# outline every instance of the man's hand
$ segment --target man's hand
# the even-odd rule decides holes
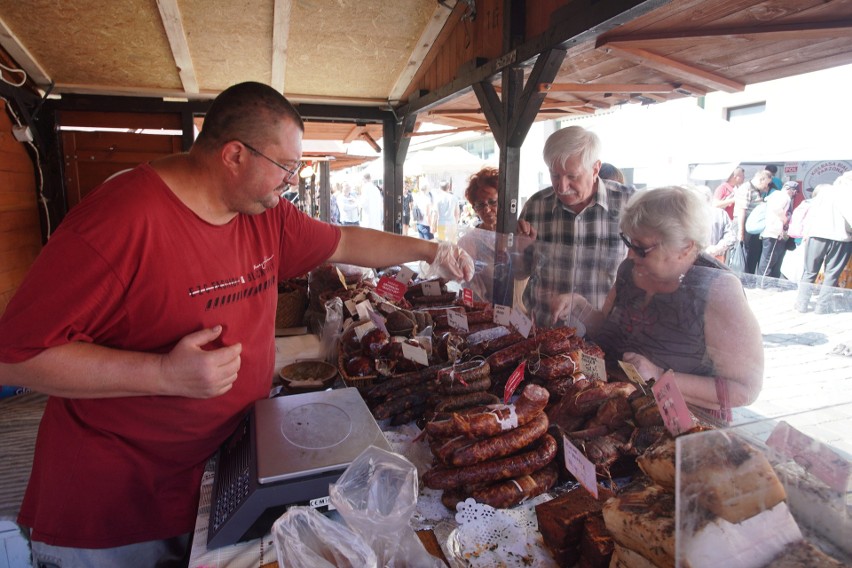
[[[168,354],[162,358],[162,376],[160,387],[162,394],[195,398],[212,398],[223,394],[230,390],[235,382],[240,365],[241,344],[212,349],[204,349],[221,335],[222,325],[189,334],[182,338]]]

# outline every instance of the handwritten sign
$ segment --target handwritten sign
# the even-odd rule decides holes
[[[691,429],[693,425],[693,418],[682,395],[677,387],[672,370],[668,370],[658,379],[652,388],[653,393],[665,425],[672,435],[676,436]]]
[[[507,327],[511,325],[511,313],[512,309],[507,306],[496,304],[494,306],[493,322],[497,324],[507,326]]]
[[[462,288],[462,301],[463,305],[469,307],[473,307],[474,304],[473,299],[473,293],[471,289],[467,288]]]
[[[372,330],[376,328],[375,324],[371,321],[367,321],[369,322],[357,326],[354,329],[355,334],[359,341],[363,338],[365,334]]]
[[[620,366],[627,376],[628,379],[642,387],[646,386],[648,384],[646,382],[633,364],[622,361],[618,361],[619,366]]]
[[[411,280],[414,274],[413,270],[406,266],[401,266],[399,272],[395,275],[395,280],[406,286]]]
[[[407,288],[405,284],[395,279],[386,276],[382,276],[379,281],[376,287],[376,292],[385,298],[398,302],[403,298]]]
[[[469,332],[468,319],[466,313],[448,309],[447,314],[448,325],[458,330],[465,332]]]
[[[403,357],[420,364],[424,366],[428,366],[428,355],[425,349],[421,347],[412,345],[406,342],[401,343]]]
[[[564,464],[566,468],[585,489],[597,499],[598,497],[598,487],[595,466],[582,453],[577,447],[572,444],[568,437],[563,435]]]
[[[511,309],[510,322],[518,331],[522,335],[526,338],[528,338],[532,328],[532,320],[519,310]]]
[[[441,294],[441,288],[439,282],[435,281],[429,281],[421,283],[421,289],[424,296],[437,296]]]
[[[372,305],[369,301],[365,300],[357,304],[356,308],[358,316],[360,320],[370,320],[370,315],[373,311]]]
[[[512,395],[524,378],[526,361],[522,361],[520,365],[516,368],[510,376],[504,388],[504,403],[508,404],[509,400],[511,399]]]
[[[606,382],[607,380],[605,361],[598,357],[582,352],[581,351],[580,366],[580,371],[590,379],[600,380]]]
[[[357,309],[357,305],[355,301],[351,299],[349,299],[344,302],[344,305],[349,313],[349,314],[353,316],[358,315]]]
[[[848,491],[852,469],[850,462],[835,452],[828,446],[795,429],[786,422],[781,421],[775,427],[767,440],[767,445],[786,458],[793,460],[834,490],[843,493]]]

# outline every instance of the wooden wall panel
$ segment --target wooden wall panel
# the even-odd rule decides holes
[[[0,315],[3,312],[41,249],[41,232],[38,214],[38,204],[36,196],[36,183],[33,164],[23,144],[14,139],[12,132],[12,122],[6,111],[5,104],[0,101]]]

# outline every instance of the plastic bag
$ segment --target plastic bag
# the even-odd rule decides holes
[[[350,529],[361,536],[376,554],[378,566],[440,568],[445,565],[442,561],[428,553],[410,525],[410,520],[415,510],[418,496],[418,480],[416,467],[402,456],[371,445],[355,459],[337,481],[330,486],[330,500]]]
[[[746,261],[745,245],[743,241],[737,241],[732,248],[729,254],[728,262],[727,263],[731,270],[738,273],[742,273],[745,271]]]
[[[276,521],[271,529],[279,565],[283,568],[345,568],[378,567],[375,554],[365,541],[346,526],[330,519],[310,507],[292,507]]]
[[[325,302],[325,319],[323,323],[320,342],[320,358],[336,365],[337,363],[337,347],[342,333],[343,323],[343,303],[339,296]]]
[[[447,280],[468,282],[472,279],[475,272],[475,265],[471,256],[463,249],[449,242],[439,242],[435,258],[432,263],[421,262],[420,273],[421,278],[427,280],[437,277]]]
[[[750,234],[759,234],[763,232],[765,228],[766,222],[767,202],[761,202],[749,213],[746,219],[745,228],[746,232]]]

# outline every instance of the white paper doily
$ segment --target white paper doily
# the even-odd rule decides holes
[[[545,548],[539,531],[534,506],[548,500],[552,497],[546,494],[535,498],[511,509],[496,509],[490,506],[478,503],[470,498],[458,504],[455,519],[458,527],[450,532],[447,538],[445,554],[454,567],[553,567],[557,566],[549,552]]]

